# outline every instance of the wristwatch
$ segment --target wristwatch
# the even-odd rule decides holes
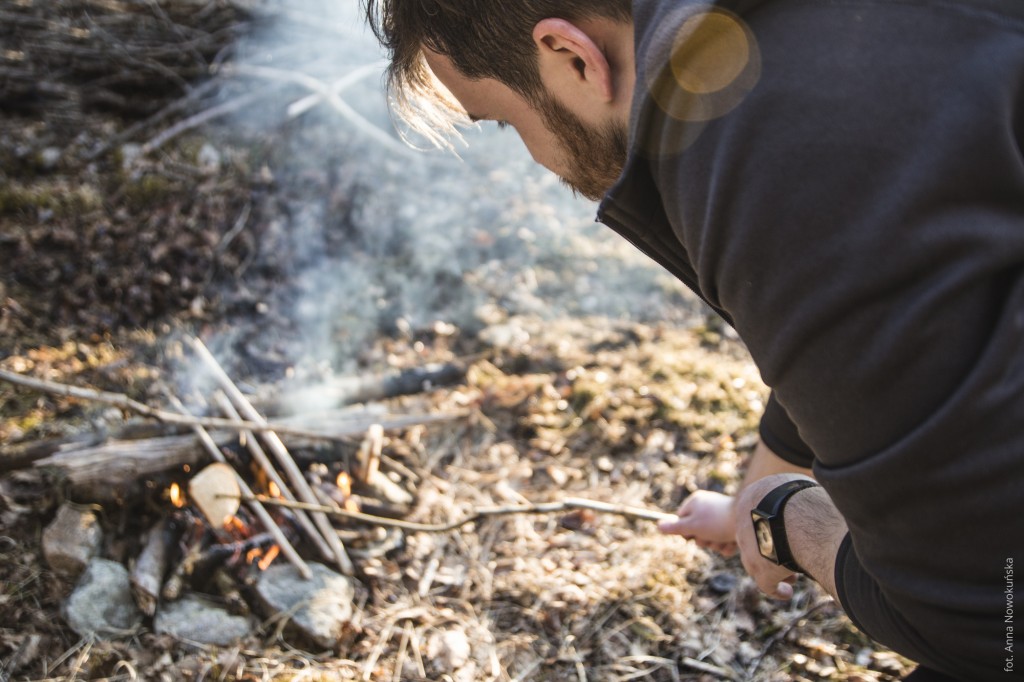
[[[799,491],[819,484],[805,479],[799,479],[783,483],[768,493],[750,513],[760,554],[770,561],[795,572],[803,572],[793,557],[786,533],[783,517],[784,508],[790,498]]]

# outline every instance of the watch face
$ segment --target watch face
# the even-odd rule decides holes
[[[762,556],[774,562],[778,561],[770,527],[767,519],[756,519],[754,522],[754,527],[759,550]]]

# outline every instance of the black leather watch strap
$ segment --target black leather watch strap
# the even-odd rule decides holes
[[[803,572],[793,557],[789,543],[783,518],[784,508],[791,497],[798,492],[807,488],[818,486],[815,482],[805,479],[798,479],[781,484],[768,493],[750,513],[758,539],[759,549],[764,557],[790,570]],[[770,542],[765,543],[765,524],[770,532]]]

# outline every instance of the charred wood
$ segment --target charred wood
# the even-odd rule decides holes
[[[173,549],[178,540],[178,529],[169,517],[164,517],[149,530],[145,545],[130,573],[130,578],[133,595],[138,606],[149,617],[155,613]]]

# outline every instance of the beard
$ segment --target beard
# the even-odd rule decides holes
[[[566,171],[560,175],[562,183],[575,193],[593,201],[599,201],[616,182],[623,171],[628,151],[628,142],[625,130],[612,124],[599,128],[588,127],[578,116],[545,92],[537,105],[547,127],[561,142],[566,161]]]

